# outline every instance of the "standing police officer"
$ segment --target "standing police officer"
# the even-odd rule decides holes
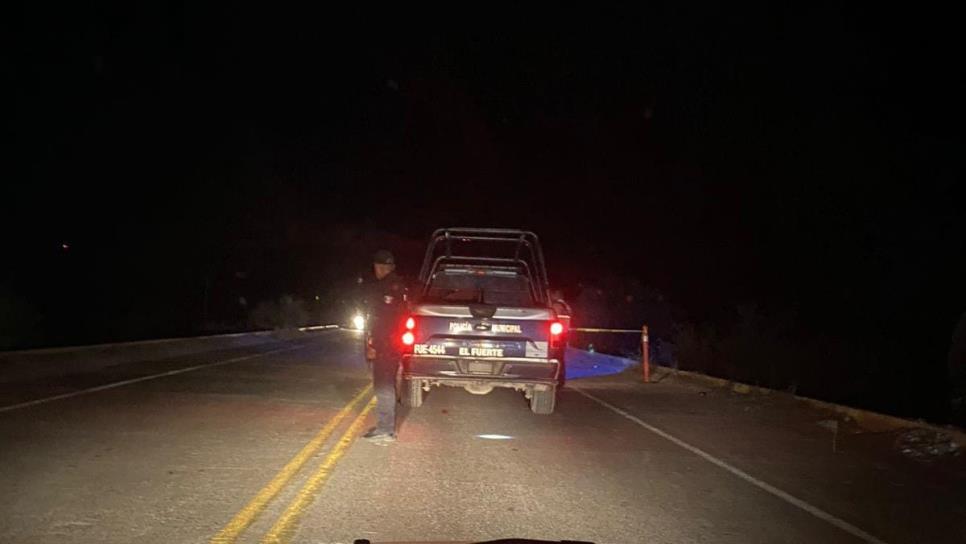
[[[395,264],[393,256],[389,251],[380,250],[373,256],[373,264],[376,281],[369,286],[366,299],[368,315],[366,321],[368,329],[367,358],[372,361],[373,383],[377,399],[377,425],[366,433],[364,437],[379,442],[390,442],[395,441],[396,376],[401,356],[400,343],[401,322],[405,311],[405,287],[400,277],[395,272]]]

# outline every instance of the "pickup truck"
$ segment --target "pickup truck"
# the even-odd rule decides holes
[[[484,395],[498,387],[511,388],[523,393],[534,413],[549,414],[554,411],[558,390],[563,383],[566,330],[552,305],[543,254],[537,236],[529,231],[503,229],[450,228],[437,230],[431,237],[405,322],[400,330],[403,349],[400,384],[403,402],[412,407],[421,406],[425,392],[434,386],[462,387],[470,393]]]

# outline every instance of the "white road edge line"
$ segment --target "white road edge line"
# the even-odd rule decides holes
[[[208,368],[229,364],[264,356],[299,349],[304,346],[294,346],[225,360],[182,368],[156,374],[120,381],[85,389],[6,406],[0,407],[0,413],[6,412],[73,397],[111,389],[136,383]]]
[[[577,387],[572,387],[575,391],[659,436],[744,480],[749,483],[820,519],[868,543],[879,544],[886,544],[884,541],[845,521],[819,508],[780,489],[760,480],[716,457],[647,423],[626,411],[607,402]]]

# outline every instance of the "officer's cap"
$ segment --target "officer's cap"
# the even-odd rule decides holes
[[[391,265],[395,264],[393,255],[390,251],[386,250],[378,250],[373,256],[373,262],[376,264],[384,264]]]

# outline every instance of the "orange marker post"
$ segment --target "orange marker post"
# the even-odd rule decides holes
[[[649,363],[649,341],[648,328],[645,324],[642,328],[641,344],[642,348],[642,359],[643,379],[644,383],[649,383],[650,372]]]

